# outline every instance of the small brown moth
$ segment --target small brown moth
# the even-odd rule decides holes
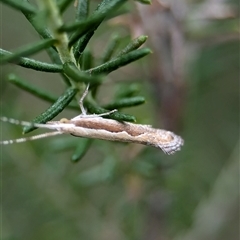
[[[34,140],[51,136],[62,134],[70,134],[77,137],[81,137],[101,139],[105,140],[114,141],[138,143],[141,144],[148,145],[159,148],[166,154],[172,154],[180,150],[184,143],[184,141],[181,137],[176,135],[172,132],[164,130],[159,129],[155,129],[148,125],[143,125],[126,122],[119,122],[115,120],[102,118],[103,115],[108,115],[116,110],[106,113],[99,115],[87,115],[82,103],[83,103],[83,99],[87,93],[87,88],[79,102],[82,114],[69,120],[67,119],[62,119],[59,121],[52,121],[45,124],[35,124],[28,122],[20,121],[13,119],[5,117],[0,117],[0,121],[9,122],[9,123],[27,126],[32,126],[54,130],[54,132],[50,132],[25,138],[21,138],[13,140],[0,141],[0,144],[8,144],[24,142],[30,140]]]
[[[144,125],[136,124],[125,122],[120,122],[110,119],[106,119],[96,115],[80,115],[76,117],[69,120],[65,119],[61,119],[60,121],[52,121],[45,124],[34,124],[4,117],[0,117],[1,121],[28,126],[34,125],[35,127],[50,129],[56,131],[42,134],[26,138],[23,138],[12,140],[1,141],[0,144],[8,144],[24,142],[28,140],[34,140],[51,136],[67,133],[77,137],[83,137],[100,139],[112,141],[129,142],[142,144],[160,148],[164,153],[168,154],[172,154],[180,150],[184,142],[182,138],[169,131],[159,129],[155,129],[148,125]]]

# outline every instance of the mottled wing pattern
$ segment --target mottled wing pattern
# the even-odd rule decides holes
[[[177,135],[172,132],[163,130],[157,130],[156,134],[158,139],[156,140],[158,140],[156,144],[157,144],[157,147],[161,148],[163,152],[169,155],[174,154],[176,151],[180,151],[182,146],[183,146],[184,142],[184,141],[181,137]]]

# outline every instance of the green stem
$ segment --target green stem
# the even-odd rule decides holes
[[[63,25],[63,21],[59,11],[58,5],[57,5],[56,1],[50,0],[38,0],[39,4],[45,9],[48,15],[48,26],[50,31],[53,36],[53,38],[58,40],[58,44],[56,44],[56,48],[58,52],[60,58],[63,64],[64,63],[68,62],[72,62],[77,66],[78,66],[75,59],[72,49],[68,47],[69,43],[68,35],[64,32],[61,33],[57,30]],[[72,86],[79,89],[79,93],[81,93],[85,87],[84,88],[85,84],[83,83],[77,83],[73,81],[70,81]]]
[[[56,44],[56,47],[58,51],[62,63],[68,62],[72,62],[76,63],[72,50],[68,48],[68,41],[69,43],[68,37],[66,33],[61,33],[57,30],[63,25],[63,21],[60,14],[56,1],[50,0],[38,0],[39,4],[45,9],[48,15],[48,25],[53,38],[58,40],[58,44]]]

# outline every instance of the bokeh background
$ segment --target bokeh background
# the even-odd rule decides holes
[[[148,35],[147,45],[154,53],[109,75],[98,96],[98,101],[103,104],[109,102],[114,94],[130,86],[146,98],[146,104],[122,111],[136,116],[139,123],[172,130],[184,138],[185,144],[181,151],[172,156],[166,156],[159,149],[143,146],[94,140],[89,150],[80,162],[72,163],[70,159],[74,150],[72,144],[83,140],[67,136],[63,136],[1,147],[1,239],[7,240],[30,239],[53,240],[57,239],[118,240],[212,240],[239,239],[239,2],[234,0],[230,1],[219,0],[203,1],[196,0],[162,1],[153,0],[153,4],[149,6],[130,1],[127,7],[131,12],[103,24],[90,42],[91,50],[98,62],[110,37],[116,33],[127,41],[142,34]],[[7,81],[7,75],[13,72],[31,83],[57,95],[62,93],[64,87],[58,74],[42,73],[12,65],[7,65],[1,68],[1,115],[23,120],[31,120],[50,105],[17,88]],[[37,34],[22,14],[2,4],[0,8],[1,18],[1,45],[3,49],[10,50],[38,40]],[[1,139],[13,139],[21,137],[22,128],[1,122]],[[72,6],[64,16],[67,22],[72,20],[74,10]],[[76,116],[76,112],[65,110],[58,118]],[[34,55],[35,59],[50,62],[46,53]],[[93,10],[98,1],[91,1]]]

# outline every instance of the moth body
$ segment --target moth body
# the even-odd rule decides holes
[[[99,116],[95,115],[80,115],[70,120],[64,119],[57,121],[52,121],[45,124],[38,124],[11,119],[4,117],[0,117],[1,121],[9,122],[14,124],[18,124],[26,126],[33,126],[41,128],[49,129],[54,131],[30,137],[11,140],[1,141],[0,144],[8,144],[24,142],[28,140],[34,140],[46,137],[53,136],[61,134],[70,134],[77,137],[82,137],[99,139],[113,141],[125,142],[129,142],[147,145],[159,148],[166,154],[170,155],[180,150],[184,143],[184,140],[179,136],[170,131],[152,128],[151,126],[147,125],[135,124],[127,122],[119,122],[115,120],[103,118]]]

